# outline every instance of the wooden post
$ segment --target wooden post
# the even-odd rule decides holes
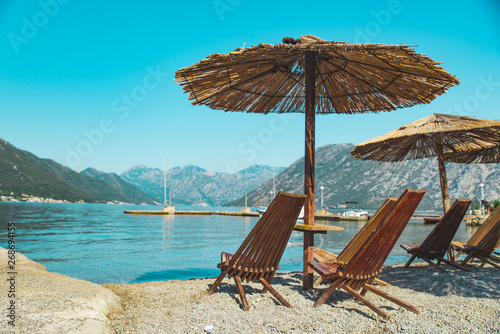
[[[443,208],[444,213],[446,213],[450,207],[450,201],[446,173],[445,164],[443,156],[443,149],[441,141],[441,137],[438,137],[437,142],[437,151],[438,155],[437,159],[438,161],[439,175],[442,194]]]
[[[304,207],[304,224],[309,225],[314,225],[314,198],[315,146],[315,52],[308,50],[305,54],[305,156],[304,179],[304,192],[307,197]],[[314,261],[313,255],[314,245],[314,234],[311,232],[304,232],[303,278],[303,289],[306,290],[312,289],[313,285],[313,270],[307,264]]]

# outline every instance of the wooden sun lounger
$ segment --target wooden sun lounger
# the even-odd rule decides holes
[[[366,243],[382,224],[389,213],[393,211],[397,202],[398,198],[388,198],[371,217],[346,246],[339,255],[334,254],[317,248],[314,249],[314,260],[319,263],[329,262],[341,265],[346,265],[352,258]],[[380,285],[389,285],[389,284],[379,279],[375,278],[374,282]],[[315,287],[319,285],[323,280],[321,275],[314,284]]]
[[[448,211],[444,215],[439,222],[420,245],[413,244],[411,245],[401,245],[401,247],[411,254],[411,258],[407,262],[404,267],[408,268],[415,258],[420,258],[442,272],[447,272],[439,266],[441,262],[444,262],[465,271],[470,271],[470,270],[453,262],[451,258],[445,259],[444,257],[449,248],[453,238],[461,223],[472,200],[470,199],[465,200],[457,199]],[[432,261],[437,259],[437,264]]]
[[[243,308],[246,312],[250,308],[241,281],[252,282],[259,281],[264,287],[263,292],[269,291],[283,306],[293,307],[270,285],[276,270],[279,269],[279,263],[305,200],[306,195],[297,195],[279,192],[273,201],[234,255],[223,252],[221,256],[221,262],[217,267],[221,269],[221,273],[208,292],[209,296],[213,293],[226,275],[230,278],[234,278]]]
[[[500,268],[500,266],[495,262],[500,262],[498,255],[497,249],[500,245],[500,206],[497,206],[491,213],[490,215],[466,243],[455,241],[451,243],[448,256],[454,261],[458,261],[459,254],[466,253],[466,258],[461,263],[461,265],[465,265],[472,259],[476,258],[482,261],[481,266],[483,266],[486,262],[495,267]]]
[[[343,289],[385,319],[391,318],[388,314],[368,300],[365,296],[366,292],[372,292],[413,312],[420,313],[420,309],[390,295],[371,285],[375,278],[381,271],[382,266],[424,195],[425,190],[411,190],[407,189],[401,196],[395,204],[394,209],[386,216],[381,225],[375,232],[351,258],[345,266],[330,262],[318,263],[308,263],[312,268],[321,275],[323,279],[332,279],[333,281],[320,298],[315,302],[314,307],[318,307],[325,302],[335,289]],[[356,292],[361,289],[360,293]]]

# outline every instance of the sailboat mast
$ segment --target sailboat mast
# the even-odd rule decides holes
[[[273,194],[274,198],[276,196],[275,183],[275,172],[274,167],[272,167],[273,181]]]
[[[166,155],[164,158],[164,204],[165,208],[167,206],[166,197],[166,171],[167,173],[166,168]]]

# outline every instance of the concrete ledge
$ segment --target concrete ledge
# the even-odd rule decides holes
[[[15,298],[8,298],[8,292],[11,284],[6,280],[13,275],[7,273],[12,270],[8,268],[8,250],[0,247],[0,267],[2,271],[2,278],[0,282],[0,304],[3,311],[0,327],[0,332],[7,333],[113,333],[107,314],[123,312],[120,298],[111,291],[97,284],[54,273],[48,272],[44,266],[29,259],[20,253],[16,253]],[[11,300],[15,300],[16,310],[15,328],[8,324],[6,309]]]

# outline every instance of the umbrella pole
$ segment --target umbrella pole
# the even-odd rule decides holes
[[[438,157],[437,156],[438,163],[439,173],[441,188],[443,204],[443,209],[444,213],[446,213],[450,207],[450,201],[447,180],[445,164],[443,156],[443,148],[439,138],[437,145]]]
[[[315,52],[309,51],[305,53],[305,156],[304,179],[304,192],[307,197],[304,207],[304,225],[314,225],[314,198],[315,160]],[[312,289],[313,285],[313,270],[308,264],[314,262],[314,233],[310,232],[304,232],[303,276],[303,289],[306,290]]]

